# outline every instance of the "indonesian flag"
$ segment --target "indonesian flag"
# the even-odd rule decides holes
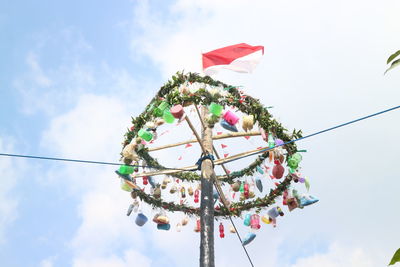
[[[203,70],[206,75],[210,75],[216,73],[218,69],[224,68],[232,70],[237,72],[248,73],[252,72],[255,68],[261,59],[261,58],[264,53],[264,46],[251,46],[244,43],[238,44],[221,48],[202,54]]]

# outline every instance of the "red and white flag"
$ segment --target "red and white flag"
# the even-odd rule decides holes
[[[216,73],[218,69],[224,68],[232,70],[237,72],[241,72],[248,73],[253,71],[261,59],[261,58],[264,53],[264,46],[251,46],[244,43],[234,45],[221,48],[202,54],[203,70],[205,74],[210,75]]]

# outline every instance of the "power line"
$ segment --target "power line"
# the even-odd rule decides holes
[[[234,223],[231,215],[229,213],[228,215],[230,220],[235,230],[235,232],[241,244],[252,267],[254,267],[254,265],[248,252],[244,244],[243,243],[242,239],[236,227],[235,223]],[[214,184],[215,188],[219,196],[220,198],[222,193],[222,192],[219,191],[217,186],[216,186],[214,182]],[[229,210],[229,209],[228,205],[227,207],[224,201],[221,201],[225,208]],[[228,176],[229,178],[229,173]]]
[[[23,158],[35,159],[46,160],[60,161],[71,162],[80,163],[93,164],[106,165],[119,166],[123,165],[122,163],[118,163],[99,161],[94,161],[86,160],[74,159],[62,158],[52,157],[38,156],[28,155],[16,154],[4,153],[0,153],[0,156],[16,157]],[[168,170],[184,170],[186,169],[172,168],[162,167],[146,165],[130,165],[128,166],[137,167],[150,168]]]
[[[305,136],[297,139],[286,142],[279,146],[282,146],[302,140],[330,131],[364,120],[373,117],[395,110],[400,108],[400,105],[385,110],[362,117],[357,119],[328,128]],[[81,163],[107,165],[120,166],[122,163],[116,163],[100,161],[94,161],[74,159],[62,158],[51,157],[37,156],[16,154],[0,153],[0,156],[16,157],[25,158],[47,160],[60,161]],[[241,237],[237,230],[236,226],[233,221],[231,216],[229,215],[230,220],[241,243],[244,250],[251,265],[251,266],[255,267],[249,255],[247,250],[243,244]],[[225,162],[226,163],[241,159],[250,156],[265,152],[273,149],[278,146],[274,146],[276,147],[262,149],[256,152]],[[182,170],[177,168],[164,168],[152,166],[129,165],[135,167],[143,167],[159,169],[167,169]],[[221,196],[221,193],[216,186],[217,193]]]
[[[227,163],[251,156],[271,150],[277,147],[303,140],[326,132],[352,124],[363,120],[389,112],[400,108],[400,105],[382,111],[365,116],[348,122],[344,123],[313,133],[297,139],[286,142],[280,145],[275,146],[271,148],[267,148],[261,149],[257,151],[237,158],[230,160],[225,161],[225,163]]]
[[[95,161],[75,159],[62,158],[52,157],[39,156],[16,154],[4,153],[0,153],[0,156],[16,157],[25,158],[47,160],[62,161],[71,162],[92,164],[109,165],[118,166],[123,165],[120,163],[116,163],[100,161]],[[348,122],[319,131],[297,139],[286,142],[279,146],[283,146],[287,144],[293,143],[317,135],[339,128],[352,124],[357,122],[389,112],[400,108],[400,105],[382,111],[365,116]],[[278,146],[271,148],[266,148],[262,149],[250,154],[241,157],[226,161],[225,163],[227,163],[241,159],[250,156],[265,152],[270,150]],[[183,169],[152,166],[129,165],[135,167],[144,167],[158,169],[184,170]]]
[[[281,145],[281,146],[298,141],[314,136],[319,134],[339,128],[353,123],[385,113],[394,110],[398,108],[400,108],[400,106],[398,106],[382,111],[354,120],[323,130],[317,132],[285,143]],[[254,267],[254,265],[248,252],[244,244],[243,243],[242,239],[231,216],[229,214],[229,218],[234,228],[238,238],[243,248],[250,263],[252,267]],[[272,149],[275,147],[271,148],[263,149],[252,154],[232,160],[233,161],[242,158],[249,156],[267,151]],[[218,188],[215,186],[217,192],[218,192],[219,196],[221,196],[221,192],[219,192]],[[224,202],[222,202],[225,207],[225,208],[229,209],[230,208],[226,206]],[[229,179],[229,174],[228,177]]]
[[[229,214],[229,218],[233,226],[238,237],[245,252],[250,263],[252,267],[254,267],[254,265],[248,252],[245,246],[237,229],[236,226],[233,221],[232,217]]]

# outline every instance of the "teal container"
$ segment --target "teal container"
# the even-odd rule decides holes
[[[160,230],[164,230],[168,231],[170,228],[170,224],[157,224],[157,229]]]
[[[223,106],[215,103],[213,102],[212,102],[209,107],[210,114],[211,112],[213,115],[218,117],[221,116],[223,110]]]
[[[151,141],[153,137],[153,134],[151,132],[141,129],[141,131],[140,129],[138,133],[139,137],[140,137],[146,141]]]
[[[259,166],[256,166],[257,171],[261,174],[265,174],[264,173],[263,169]]]
[[[175,119],[175,117],[171,114],[170,110],[166,109],[165,111],[164,109],[163,117],[164,121],[171,124],[172,123],[174,123]]]
[[[244,221],[244,225],[246,226],[250,226],[251,216],[250,214],[246,214]]]

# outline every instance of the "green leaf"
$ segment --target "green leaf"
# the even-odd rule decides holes
[[[385,74],[390,70],[400,65],[400,59],[396,59],[398,60],[393,61],[390,67],[386,70],[384,74]]]
[[[393,265],[398,262],[400,262],[400,247],[395,253],[392,258],[389,264],[387,265]]]
[[[400,55],[400,50],[398,51],[393,54],[388,58],[387,63],[388,64],[398,56]]]

